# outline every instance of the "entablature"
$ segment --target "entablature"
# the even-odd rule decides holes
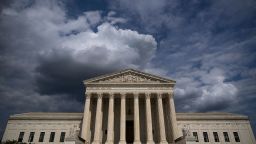
[[[146,90],[141,90],[137,89],[137,90],[132,89],[128,89],[126,90],[121,91],[119,90],[92,90],[86,91],[86,97],[95,97],[95,98],[99,97],[99,96],[103,98],[107,98],[112,95],[115,97],[119,97],[123,96],[128,97],[135,97],[133,96],[146,97],[148,95],[150,95],[150,97],[156,97],[161,96],[165,97],[169,96],[173,96],[173,91],[167,90],[150,90],[144,91]]]

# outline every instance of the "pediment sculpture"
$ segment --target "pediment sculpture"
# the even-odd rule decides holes
[[[83,81],[86,83],[175,83],[175,81],[163,78],[149,74],[141,72],[131,69],[123,71],[122,71],[118,73],[115,73],[99,77],[93,78],[94,79],[90,79]]]
[[[160,81],[149,77],[141,76],[135,74],[127,73],[129,74],[124,74],[115,76],[108,78],[103,79],[98,81],[99,83],[103,82],[116,83],[145,83],[156,82],[160,82]]]

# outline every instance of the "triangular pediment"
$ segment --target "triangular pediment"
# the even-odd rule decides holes
[[[129,70],[124,70],[119,72],[110,74],[97,77],[90,79],[84,81],[84,83],[88,84],[89,83],[100,83],[98,84],[105,83],[175,83],[175,81],[164,78],[150,74],[146,73],[131,69],[127,69]]]

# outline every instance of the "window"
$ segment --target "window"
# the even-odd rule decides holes
[[[207,132],[203,132],[204,142],[209,142],[208,133]]]
[[[65,136],[65,132],[61,132],[60,138],[60,142],[64,142]]]
[[[41,132],[39,138],[39,142],[43,142],[44,140],[45,132]]]
[[[198,136],[197,132],[193,132],[193,136],[195,137],[197,143],[198,142],[199,142]]]
[[[230,142],[229,137],[227,132],[223,132],[225,142]]]
[[[217,132],[213,132],[213,134],[215,142],[219,142],[218,132],[217,134]]]
[[[33,142],[34,137],[35,133],[36,132],[30,132],[30,133],[29,137],[28,142]]]
[[[20,132],[18,139],[18,142],[22,142],[24,137],[25,132],[24,134],[24,132]]]
[[[51,132],[50,135],[49,143],[50,142],[54,142],[55,132]]]
[[[240,142],[240,138],[239,137],[238,132],[233,132],[234,136],[236,142]]]

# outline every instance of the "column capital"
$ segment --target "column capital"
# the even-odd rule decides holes
[[[92,98],[91,97],[92,93],[85,92],[85,95],[86,99]]]
[[[109,98],[114,98],[114,93],[109,93]]]
[[[138,98],[139,94],[140,93],[133,93],[134,97],[137,98]]]
[[[162,99],[162,93],[157,93],[157,97],[158,99]]]
[[[169,97],[173,97],[174,93],[172,90],[171,92],[169,92],[167,93]]]
[[[125,98],[126,97],[126,93],[120,93],[121,97],[121,98]]]
[[[145,95],[146,99],[150,99],[151,98],[151,94],[149,93],[145,93]]]
[[[103,93],[97,93],[97,97],[98,99],[102,99],[103,95]]]

